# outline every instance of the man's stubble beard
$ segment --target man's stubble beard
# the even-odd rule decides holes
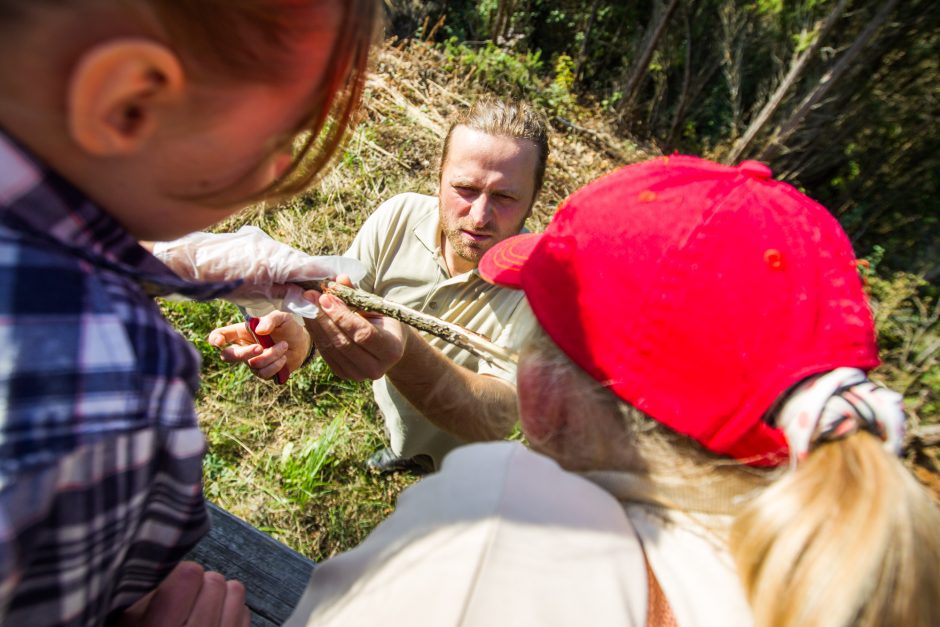
[[[477,265],[488,248],[485,249],[467,241],[462,237],[460,228],[444,228],[444,236],[455,254],[462,259]]]
[[[457,256],[464,260],[472,263],[476,266],[484,254],[491,248],[503,240],[518,234],[524,226],[526,220],[531,215],[532,209],[531,206],[514,230],[499,240],[493,240],[485,247],[479,246],[465,240],[461,234],[462,228],[461,224],[453,225],[445,224],[443,216],[439,217],[443,234],[450,246]],[[490,235],[494,234],[491,229],[485,229],[484,233]],[[468,230],[478,230],[472,228]]]

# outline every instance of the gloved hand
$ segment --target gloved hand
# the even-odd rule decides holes
[[[295,283],[333,279],[340,274],[346,274],[355,284],[365,275],[365,268],[358,260],[337,256],[312,256],[276,241],[255,226],[244,226],[236,232],[219,234],[198,232],[170,242],[159,242],[154,245],[153,254],[181,277],[196,281],[220,281],[243,279],[245,283],[224,298],[247,309],[251,315],[260,316],[278,309],[313,318],[318,314],[317,306],[302,298],[303,289]]]

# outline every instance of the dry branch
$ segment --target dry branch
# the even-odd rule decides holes
[[[907,435],[905,442],[905,448],[912,447],[924,448],[929,447],[940,446],[940,423],[933,425],[925,425],[912,430]]]
[[[518,360],[517,353],[500,346],[483,336],[455,324],[444,321],[438,318],[382,298],[376,295],[331,281],[327,281],[314,285],[301,285],[310,289],[317,289],[335,296],[347,304],[365,311],[377,312],[400,321],[419,330],[429,333],[461,348],[497,367],[507,371],[506,362],[515,364]]]
[[[563,117],[555,115],[551,118],[553,122],[565,128],[580,134],[585,137],[594,142],[596,147],[603,151],[608,157],[622,163],[627,161],[624,154],[614,146],[612,142],[593,130],[583,127]]]

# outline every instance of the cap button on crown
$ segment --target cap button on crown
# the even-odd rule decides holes
[[[764,179],[768,179],[772,177],[772,171],[769,166],[760,162],[752,160],[747,160],[740,163],[738,167],[739,170],[744,173],[755,178]]]

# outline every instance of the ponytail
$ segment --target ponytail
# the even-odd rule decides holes
[[[781,478],[745,507],[732,526],[729,545],[758,626],[940,625],[940,509],[899,460],[884,451],[881,440],[861,430],[849,436],[817,447],[796,469]]]

